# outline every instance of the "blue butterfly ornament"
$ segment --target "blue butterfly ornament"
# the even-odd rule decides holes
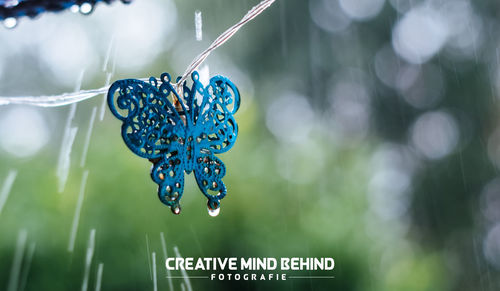
[[[228,151],[236,141],[238,129],[234,115],[240,106],[240,94],[235,85],[224,76],[215,76],[211,78],[208,85],[204,87],[199,80],[199,75],[196,71],[191,74],[192,84],[190,89],[184,81],[180,90],[175,88],[168,73],[163,73],[159,80],[153,77],[147,82],[135,79],[125,79],[114,82],[109,89],[107,99],[110,110],[122,122],[121,131],[124,142],[133,153],[152,162],[151,179],[158,184],[158,195],[160,200],[171,209],[174,214],[179,214],[181,209],[179,202],[183,194],[184,184],[184,171],[188,174],[193,171],[199,188],[208,200],[208,212],[215,217],[220,210],[220,200],[226,196],[227,190],[222,180],[226,171],[223,162],[214,155]]]

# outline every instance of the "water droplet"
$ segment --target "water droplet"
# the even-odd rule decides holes
[[[17,0],[6,0],[4,4],[4,7],[9,8],[17,6],[19,3],[19,1]]]
[[[93,10],[93,8],[92,4],[85,2],[84,4],[83,2],[79,9],[82,14],[86,15],[90,14]]]
[[[207,207],[208,213],[210,216],[215,217],[219,215],[220,211],[220,207],[215,208],[217,209],[212,209],[209,207]]]
[[[180,206],[178,205],[174,205],[176,206],[172,206],[171,209],[172,212],[177,215],[180,214],[181,210]]]
[[[10,17],[6,18],[3,22],[4,26],[9,29],[11,29],[15,27],[16,27],[16,26],[18,22],[16,18],[13,17]]]
[[[79,8],[80,9],[78,5],[74,4],[76,5],[72,5],[70,8],[70,10],[72,13],[76,13],[79,12]]]

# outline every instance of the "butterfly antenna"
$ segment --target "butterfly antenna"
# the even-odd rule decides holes
[[[188,124],[186,122],[186,113],[181,105],[181,104],[178,98],[174,95],[173,104],[176,110],[180,116],[180,117],[184,124],[184,125]]]
[[[184,104],[184,108],[186,108],[186,104],[181,100],[181,96],[183,96],[183,85],[179,85],[178,83],[171,83],[172,86],[177,94],[173,94],[173,103],[174,107],[179,114],[185,126],[186,124],[187,126],[186,117],[186,111],[185,113],[182,105],[181,107],[181,101],[183,106]],[[177,78],[180,79],[180,77]]]

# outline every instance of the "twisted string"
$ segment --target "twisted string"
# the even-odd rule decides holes
[[[96,89],[83,90],[55,95],[30,96],[12,97],[7,96],[0,98],[0,105],[19,104],[46,107],[57,107],[79,102],[102,94],[106,94],[110,86],[109,85]],[[193,71],[206,60],[210,53],[219,47],[232,37],[241,27],[260,14],[275,2],[275,0],[264,0],[246,13],[244,17],[237,23],[225,31],[218,37],[214,41],[209,47],[195,58],[188,67],[177,83],[173,84],[174,88],[178,89],[182,88],[181,84],[183,84]],[[140,80],[145,81],[149,80],[149,78],[141,78]]]
[[[176,85],[178,86],[184,82],[199,65],[201,65],[210,54],[211,52],[226,42],[230,38],[244,25],[257,16],[275,2],[275,0],[264,0],[254,7],[237,23],[228,29],[219,36],[207,49],[197,56],[187,68],[181,78]]]

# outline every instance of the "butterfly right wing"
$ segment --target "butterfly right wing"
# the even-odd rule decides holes
[[[215,210],[219,208],[221,199],[225,197],[227,193],[227,189],[222,179],[225,175],[226,170],[225,166],[221,160],[211,153],[200,153],[197,157],[194,169],[195,177],[199,188],[208,200],[207,204],[210,210]]]
[[[172,104],[168,99],[171,90],[170,86],[161,85],[159,91],[156,79],[151,77],[149,83],[134,79],[127,79],[114,82],[109,89],[107,99],[110,110],[118,119],[122,120],[122,136],[124,141],[130,149],[137,155],[151,160],[161,158],[162,152],[170,152],[177,139],[185,136],[185,126],[178,113]]]
[[[197,88],[197,92],[202,94],[200,105],[195,107],[193,113],[195,121],[195,128],[196,136],[201,136],[202,140],[199,147],[210,150],[212,153],[217,154],[226,152],[233,146],[236,140],[238,132],[238,127],[234,115],[237,111],[240,105],[240,95],[236,86],[228,79],[222,76],[215,76],[210,79],[209,84],[204,88]],[[197,76],[193,73],[193,79]]]

